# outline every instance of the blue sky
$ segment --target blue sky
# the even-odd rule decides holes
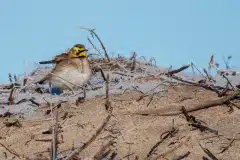
[[[155,56],[159,66],[167,66],[172,65],[177,67],[192,61],[199,67],[206,67],[210,56],[214,54],[221,65],[223,62],[221,57],[230,55],[234,57],[231,63],[234,68],[240,68],[239,59],[240,43],[240,1],[236,0],[152,0],[145,1],[143,0],[123,0],[119,1],[109,0],[69,0],[65,1],[55,0],[21,0],[0,0],[0,19],[1,23],[0,28],[0,66],[1,70],[0,75],[0,82],[6,82],[8,78],[7,74],[10,72],[19,74],[30,70],[30,66],[35,62],[43,60],[48,60],[68,48],[77,43],[82,43],[89,47],[90,46],[87,40],[88,33],[82,30],[74,29],[73,26],[85,26],[96,29],[107,48],[108,52],[115,52],[127,55],[134,51],[141,55],[149,57]]]

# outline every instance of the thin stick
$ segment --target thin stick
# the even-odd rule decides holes
[[[13,85],[13,87],[10,93],[8,100],[8,104],[10,105],[14,104],[14,94],[16,89]]]
[[[213,160],[218,160],[217,156],[216,158],[215,156],[209,149],[205,148],[202,147],[200,143],[199,145],[206,154]]]
[[[0,143],[1,146],[3,147],[9,152],[14,155],[18,157],[20,157],[20,155],[11,149],[4,145],[5,144]]]
[[[229,144],[225,147],[224,147],[220,153],[222,153],[229,149],[234,141],[237,139],[233,138],[232,139]]]
[[[101,126],[97,129],[96,133],[85,143],[84,144],[84,145],[79,148],[75,151],[70,154],[65,160],[69,160],[76,155],[86,148],[94,141],[104,128],[107,124],[109,121],[111,117],[111,115],[108,115]]]
[[[146,159],[152,158],[151,157],[160,144],[164,142],[164,139],[165,141],[168,137],[172,136],[178,132],[178,130],[173,127],[172,128],[170,131],[164,132],[167,133],[162,139],[161,137],[161,140],[156,143],[151,149],[148,154]]]
[[[223,77],[227,80],[228,84],[232,87],[233,91],[235,88],[229,80],[224,74]]]
[[[99,157],[101,157],[104,153],[106,149],[110,146],[114,144],[114,142],[113,141],[109,141],[109,142],[101,147],[99,151],[95,154],[94,159],[99,159]]]
[[[190,140],[191,136],[186,137],[185,139],[181,140],[179,144],[178,144],[174,147],[169,149],[165,152],[159,155],[152,160],[157,160],[161,158],[162,157],[166,156],[167,154],[171,153],[185,144]]]
[[[73,27],[76,28],[83,29],[88,31],[93,34],[95,34],[93,35],[97,38],[101,45],[104,51],[106,57],[109,62],[110,62],[110,59],[108,55],[105,47],[103,43],[99,37],[94,30],[95,29],[85,28],[87,27],[75,26],[77,27]]]
[[[188,64],[186,65],[185,65],[178,69],[174,70],[171,71],[166,74],[171,75],[172,75],[180,72],[184,70],[185,70],[191,66],[192,65]]]
[[[54,122],[54,117],[53,108],[53,104],[51,104],[50,107],[51,111],[52,123],[52,136],[53,134],[52,141],[52,148],[51,146],[52,150],[52,160],[56,160],[57,156],[56,149],[57,151],[56,146],[56,138],[55,131],[56,133]]]
[[[89,42],[95,50],[99,53],[100,56],[101,54],[101,53],[99,49],[97,49],[97,48],[92,42],[89,37],[88,40]]]

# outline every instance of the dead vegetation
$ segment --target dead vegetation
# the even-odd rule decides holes
[[[238,76],[239,72],[229,70],[224,71],[219,69],[219,65],[214,62],[214,55],[210,60],[208,70],[204,69],[203,73],[192,63],[176,69],[166,69],[158,68],[154,57],[147,61],[145,57],[138,58],[135,52],[129,59],[119,55],[115,57],[110,57],[102,41],[93,29],[78,27],[90,32],[92,39],[97,39],[102,49],[98,48],[88,36],[88,40],[94,51],[89,57],[93,74],[92,79],[86,87],[82,87],[72,93],[65,92],[61,95],[54,96],[50,95],[49,90],[35,84],[44,73],[40,67],[21,80],[14,76],[14,83],[9,73],[9,80],[10,84],[2,86],[0,91],[2,95],[1,104],[3,111],[1,112],[0,159],[62,159],[66,160],[75,159],[94,159],[98,160],[107,159],[111,160],[118,159],[169,159],[173,160],[188,159],[202,159],[206,160],[229,159],[240,159],[238,152],[240,148],[239,110],[240,106],[239,99],[240,95],[239,84],[234,84],[228,79],[229,75]],[[193,75],[189,81],[182,72],[191,67],[194,74],[196,69],[201,77]],[[226,85],[219,85],[217,80],[210,73],[214,68],[219,76],[226,80]],[[28,116],[29,108],[35,108],[34,115]],[[40,64],[53,63],[53,61],[45,61]],[[28,106],[24,111],[20,108]],[[19,109],[14,112],[15,107]]]

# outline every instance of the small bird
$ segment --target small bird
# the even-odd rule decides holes
[[[50,83],[51,87],[61,89],[61,90],[68,89],[72,90],[72,89],[77,87],[81,87],[86,84],[89,80],[91,76],[91,70],[87,56],[86,50],[87,52],[87,50],[84,45],[80,44],[77,44],[72,47],[68,53],[64,53],[60,55],[55,56],[54,60],[53,60],[49,63],[54,63],[56,64],[52,71],[45,76],[44,78],[37,82],[37,83],[41,84],[45,84]]]

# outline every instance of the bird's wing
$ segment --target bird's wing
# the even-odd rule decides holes
[[[54,61],[57,63],[63,60],[65,60],[69,59],[69,54],[68,53],[65,53],[55,56]]]

